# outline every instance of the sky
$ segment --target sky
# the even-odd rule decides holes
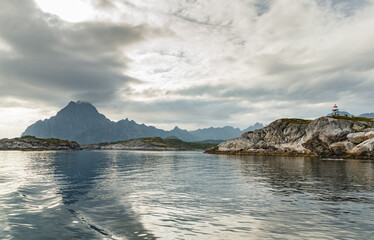
[[[0,0],[0,138],[19,136],[27,126],[38,120],[51,117],[70,102],[80,100],[90,102],[109,118],[115,121],[126,118],[167,130],[177,126],[189,130],[211,126],[218,127],[229,125],[243,129],[257,122],[267,124],[279,118],[291,117],[312,119],[329,113],[335,102],[343,110],[356,114],[374,112],[374,0],[141,0]]]

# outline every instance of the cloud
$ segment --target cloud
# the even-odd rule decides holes
[[[116,98],[116,89],[137,80],[124,74],[128,60],[123,53],[127,46],[142,40],[148,29],[144,26],[134,26],[114,24],[105,22],[87,22],[72,24],[64,22],[56,16],[41,12],[32,2],[18,0],[3,3],[0,14],[0,38],[9,45],[11,51],[0,55],[0,74],[1,84],[7,87],[0,90],[2,97],[10,96],[25,99],[48,99],[52,102],[73,97],[80,98],[87,96],[94,102],[96,98],[101,99],[104,94],[109,98]]]
[[[0,99],[7,99],[0,106],[8,107],[10,99],[44,105],[58,109],[70,100],[85,100],[93,103],[110,118],[117,120],[127,117],[166,128],[177,123],[188,128],[231,125],[244,128],[257,121],[267,123],[281,117],[316,117],[328,113],[334,102],[351,113],[372,112],[374,74],[374,34],[371,30],[374,19],[374,2],[370,0],[265,0],[237,0],[233,1],[217,0],[140,1],[132,0],[91,0],[92,7],[96,12],[96,18],[88,22],[68,23],[62,20],[58,16],[42,12],[30,1],[4,1],[0,10]]]
[[[236,122],[235,117],[252,111],[251,107],[244,106],[235,101],[225,100],[184,99],[172,100],[134,101],[130,99],[123,103],[114,103],[104,112],[113,119],[118,120],[126,118],[134,119],[139,122],[160,127],[167,129],[174,127],[175,125],[192,130],[196,129],[200,126],[226,126]],[[252,123],[251,119],[247,119],[247,123],[239,127],[248,127],[250,122]],[[225,111],[225,115],[221,113]]]

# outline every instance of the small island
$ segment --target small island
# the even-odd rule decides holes
[[[193,142],[185,142],[177,138],[167,138],[163,139],[159,137],[154,137],[133,139],[124,141],[120,141],[108,143],[104,143],[81,145],[74,141],[62,140],[54,138],[43,139],[32,136],[22,136],[24,137],[9,139],[0,139],[0,150],[11,150],[34,151],[59,150],[134,150],[157,151],[195,151],[199,150],[202,151],[218,145],[213,143]]]
[[[185,142],[177,138],[166,138],[164,139],[160,137],[149,137],[147,138],[142,138],[134,139],[123,141],[119,141],[110,143],[106,143],[94,144],[83,145],[83,148],[89,150],[97,149],[104,150],[135,150],[158,151],[184,151],[205,150],[213,147],[218,144],[209,143],[189,142]]]
[[[11,150],[34,151],[57,150],[80,150],[81,146],[77,142],[65,140],[62,140],[54,138],[43,139],[41,138],[37,138],[33,136],[22,136],[24,137],[10,139],[4,138],[6,139],[0,139],[0,150]]]
[[[232,154],[282,156],[302,156],[332,158],[347,158],[374,159],[374,120],[369,118],[341,116],[326,116],[318,118],[314,120],[294,119],[280,119],[270,123],[267,127],[257,130],[244,133],[239,137],[222,143],[217,146],[206,151],[206,153],[217,154]]]

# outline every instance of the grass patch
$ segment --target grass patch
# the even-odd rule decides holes
[[[35,136],[26,135],[28,136],[24,136],[20,138],[23,139],[29,139],[38,141],[51,144],[63,144],[61,143],[70,144],[77,144],[77,142],[73,141],[64,140],[53,138],[44,139],[40,138],[36,138]]]
[[[332,116],[328,116],[331,118],[337,119],[341,119],[355,121],[359,121],[374,122],[374,119],[362,117],[355,117],[343,116],[336,115]]]
[[[298,118],[282,118],[284,119],[280,119],[284,122],[290,123],[293,124],[308,124],[314,120],[296,119]]]

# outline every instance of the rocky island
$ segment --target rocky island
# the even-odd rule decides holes
[[[6,139],[0,139],[0,150],[18,150],[29,151],[36,150],[34,151],[41,150],[80,150],[81,146],[77,143],[73,141],[62,140],[53,138],[46,139],[42,139],[31,136],[24,136],[20,138]]]
[[[215,146],[218,144],[210,143],[186,142],[176,138],[169,138],[163,139],[159,137],[141,138],[117,142],[80,145],[74,141],[62,140],[54,138],[43,139],[32,136],[22,136],[24,137],[9,139],[0,139],[0,150],[13,150],[32,151],[55,150],[83,150],[81,149],[90,150],[135,150],[158,151],[176,151],[199,150],[205,150]]]
[[[167,138],[163,139],[159,137],[150,137],[148,138],[141,138],[124,141],[120,141],[116,142],[108,143],[93,144],[83,145],[83,148],[87,150],[92,150],[96,149],[105,150],[135,150],[158,151],[176,151],[199,150],[205,150],[214,146],[217,144],[208,143],[186,142],[176,138]]]
[[[374,120],[370,118],[338,116],[330,116],[328,117],[321,117],[314,120],[292,119],[280,119],[273,122],[266,127],[261,129],[244,133],[238,138],[226,141],[213,148],[206,151],[206,153],[221,154],[236,154],[259,155],[292,156],[326,157],[331,158],[351,158],[374,159]]]

